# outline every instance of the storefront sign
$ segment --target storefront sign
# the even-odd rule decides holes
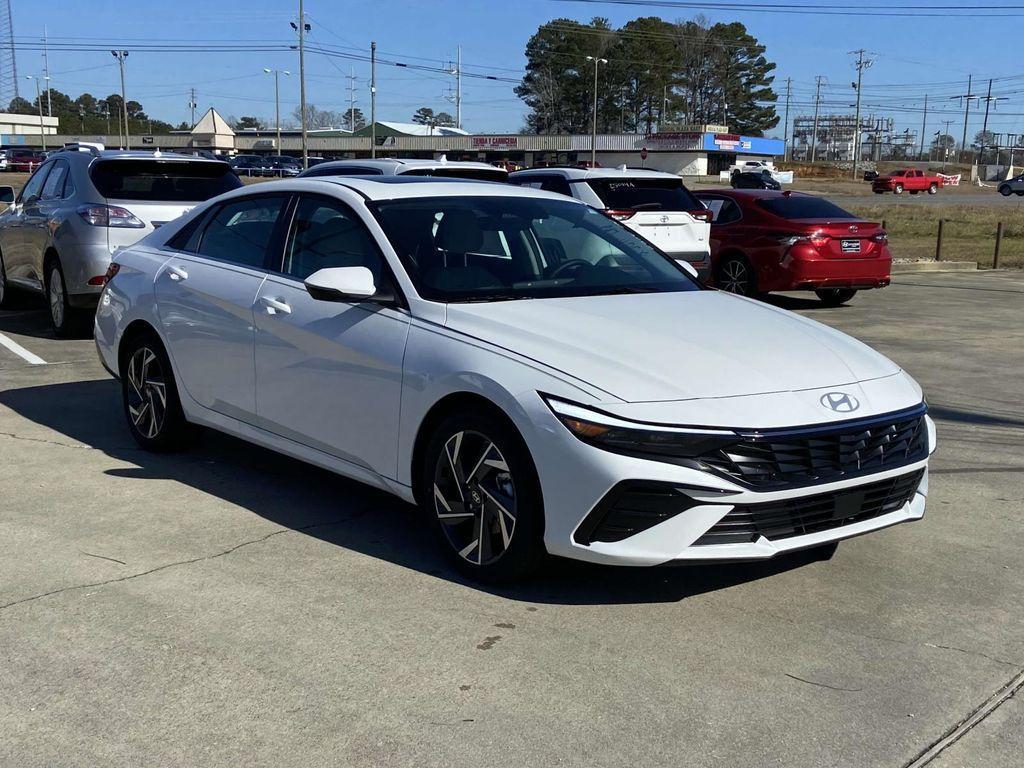
[[[713,143],[716,148],[730,151],[738,149],[751,149],[751,142],[738,135],[732,134],[715,134],[713,138]]]
[[[646,145],[651,148],[661,150],[695,150],[700,149],[702,134],[694,132],[660,132],[646,135],[644,140]]]
[[[508,149],[518,147],[518,136],[473,136],[471,145],[475,148]]]

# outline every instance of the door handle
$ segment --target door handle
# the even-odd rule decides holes
[[[186,270],[180,267],[173,265],[167,265],[166,271],[170,279],[177,281],[187,280],[188,274]]]
[[[261,301],[265,306],[267,314],[273,315],[279,312],[282,314],[291,314],[291,307],[285,302],[281,300],[268,297],[261,297]]]

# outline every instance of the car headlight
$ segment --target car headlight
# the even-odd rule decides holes
[[[612,452],[643,457],[684,460],[695,458],[735,443],[741,437],[734,431],[658,425],[632,422],[576,404],[548,396],[543,396],[546,403],[558,419],[575,437],[584,442]]]

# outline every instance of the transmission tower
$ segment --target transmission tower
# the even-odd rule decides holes
[[[6,110],[10,101],[19,96],[11,8],[10,0],[0,0],[0,110]]]

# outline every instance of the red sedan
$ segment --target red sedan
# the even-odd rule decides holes
[[[823,198],[797,192],[760,190],[714,190],[694,193],[713,213],[711,232],[712,281],[721,289],[746,295],[775,291],[813,290],[825,304],[838,305],[850,300],[858,290],[888,286],[890,279],[891,257],[888,249],[886,233],[878,223],[867,222]]]

